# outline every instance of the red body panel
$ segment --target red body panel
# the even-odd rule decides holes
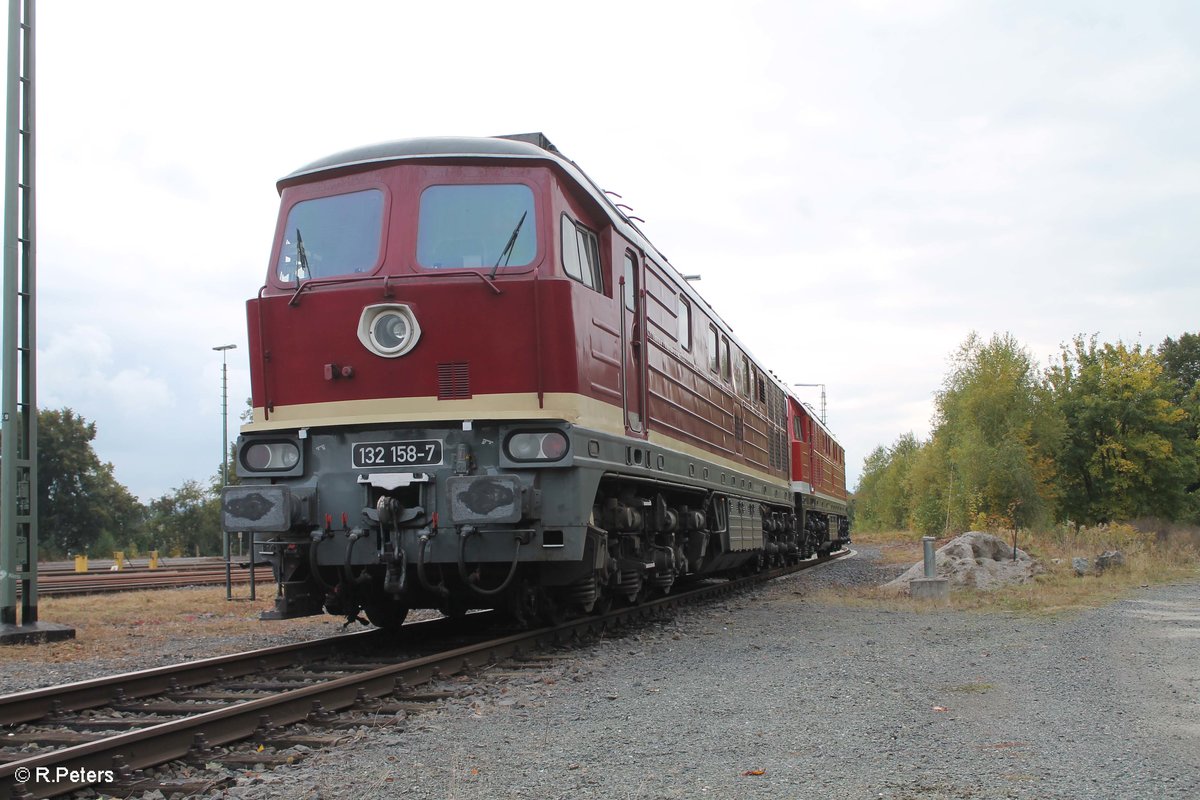
[[[791,481],[808,483],[815,492],[841,500],[847,499],[844,450],[824,427],[815,419],[810,410],[789,396],[789,407],[792,419],[789,429],[792,458]]]
[[[448,277],[435,277],[429,280],[393,285],[389,298],[378,281],[363,285],[327,287],[302,294],[297,305],[290,305],[288,296],[265,297],[248,303],[252,352],[263,354],[251,367],[254,406],[277,406],[352,400],[440,396],[439,365],[464,365],[469,375],[469,393],[455,396],[528,392],[573,392],[580,388],[575,348],[555,346],[572,340],[571,288],[564,280],[507,280],[498,284],[503,292],[497,296],[485,283]],[[363,308],[378,303],[408,304],[421,324],[422,334],[415,348],[402,358],[385,359],[368,352],[357,338],[357,323]],[[328,379],[325,365],[352,368],[352,376]],[[545,342],[539,346],[538,313]]]

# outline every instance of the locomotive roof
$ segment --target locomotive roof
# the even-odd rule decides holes
[[[749,356],[750,352],[732,333],[732,328],[648,239],[635,224],[575,162],[565,157],[543,133],[535,132],[494,137],[426,137],[397,140],[354,148],[320,159],[298,169],[278,181],[279,189],[300,179],[328,171],[380,164],[393,161],[438,158],[469,158],[532,159],[552,162],[573,179],[606,213],[613,225],[658,263],[667,266],[679,275],[678,286],[693,302],[703,304],[724,328],[727,335]],[[775,375],[764,369],[764,378],[773,382],[787,394],[791,394],[790,387]]]
[[[548,153],[558,154],[557,149],[543,136],[540,141],[547,146],[542,147],[523,138],[507,137],[422,137],[373,144],[343,151],[315,161],[291,173],[279,181],[280,187],[299,178],[328,170],[359,166],[396,160],[419,158],[465,156],[471,157],[490,156],[546,159]]]

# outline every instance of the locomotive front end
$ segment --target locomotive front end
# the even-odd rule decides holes
[[[572,426],[568,423],[478,423],[468,420],[450,424],[367,426],[343,432],[308,428],[289,435],[245,433],[240,441],[238,465],[244,484],[227,488],[224,498],[225,528],[255,532],[256,553],[274,564],[280,588],[275,619],[327,611],[353,617],[360,608],[380,627],[400,624],[408,607],[436,607],[450,614],[506,602],[510,588],[533,563],[544,573],[556,563],[571,569],[583,559],[588,517],[584,509],[544,503],[543,497],[589,497],[596,488],[579,485],[585,474],[573,469]],[[264,450],[290,453],[277,462],[275,477],[267,479]]]

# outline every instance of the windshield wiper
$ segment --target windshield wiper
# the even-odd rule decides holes
[[[297,248],[297,260],[298,264],[297,271],[297,280],[301,280],[311,277],[306,252],[302,240],[300,229],[296,228]],[[302,269],[304,275],[299,274]]]
[[[489,277],[494,278],[502,260],[506,267],[515,247],[516,241],[528,211],[526,210],[521,216],[508,241],[497,260],[493,268]]]

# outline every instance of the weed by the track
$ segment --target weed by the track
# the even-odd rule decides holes
[[[1118,524],[1078,529],[1064,526],[1037,533],[1021,532],[1017,544],[1040,563],[1044,571],[1031,582],[988,591],[959,587],[951,591],[950,608],[1038,615],[1075,612],[1104,605],[1147,586],[1184,581],[1195,581],[1200,575],[1200,531],[1180,526],[1158,527],[1144,523],[1138,526]],[[922,544],[920,534],[893,531],[877,534],[855,533],[855,545],[879,549],[881,564],[916,564],[922,560]],[[816,599],[839,603],[882,604],[894,609],[921,611],[946,608],[887,591],[878,586],[823,591]],[[1092,559],[1104,550],[1120,550],[1125,556],[1124,566],[1077,576],[1071,562],[1077,556]],[[936,548],[946,543],[950,538],[938,539]],[[1011,538],[1011,532],[998,532],[1002,538]]]

